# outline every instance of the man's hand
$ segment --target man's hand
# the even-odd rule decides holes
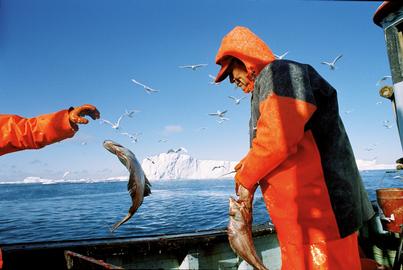
[[[69,118],[70,122],[72,125],[73,129],[78,130],[78,128],[77,124],[86,124],[90,121],[83,116],[89,116],[94,120],[98,119],[100,118],[100,114],[96,107],[92,105],[88,104],[84,104],[86,105],[79,106],[70,110],[69,113]]]

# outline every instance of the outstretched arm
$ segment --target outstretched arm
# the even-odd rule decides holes
[[[88,115],[95,119],[99,118],[99,112],[93,105],[84,105],[78,107],[60,111],[55,113],[47,114],[31,118],[26,118],[16,115],[0,115],[0,156],[9,153],[26,149],[38,149],[50,144],[69,138],[73,137],[78,128],[77,124],[85,124],[89,121],[82,116]]]

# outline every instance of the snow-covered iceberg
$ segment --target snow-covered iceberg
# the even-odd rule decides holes
[[[142,161],[142,167],[146,175],[149,180],[172,179],[206,179],[229,178],[234,178],[234,173],[228,175],[222,176],[224,174],[229,173],[234,170],[235,165],[239,162],[235,161],[205,160],[199,160],[192,157],[190,155],[177,153],[161,153],[161,154],[147,158]]]

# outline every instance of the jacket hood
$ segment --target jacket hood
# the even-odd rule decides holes
[[[221,69],[216,77],[216,82],[219,82],[225,79],[228,74],[228,69],[232,57],[235,57],[242,61],[245,65],[248,73],[248,77],[251,81],[249,89],[245,92],[249,92],[253,90],[253,82],[256,77],[265,66],[275,60],[275,57],[271,50],[266,43],[253,33],[252,31],[245,27],[237,26],[232,30],[223,38],[215,59],[217,64],[221,65]]]

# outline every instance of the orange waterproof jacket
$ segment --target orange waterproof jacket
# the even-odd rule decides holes
[[[269,48],[247,28],[237,27],[225,37],[216,58],[217,63],[230,56],[236,57],[245,63],[249,73],[254,71],[255,77],[251,100],[250,138],[251,142],[247,155],[242,159],[240,168],[235,175],[236,180],[245,187],[251,190],[256,184],[260,185],[267,209],[276,228],[282,254],[282,269],[359,269],[359,261],[356,232],[374,213],[361,179],[349,141],[338,113],[337,93],[311,66],[287,60],[272,60],[272,54]],[[251,51],[255,44],[260,49]]]
[[[74,136],[75,132],[70,124],[68,110],[63,110],[55,113],[47,114],[32,118],[25,118],[15,115],[0,115],[0,156],[9,153],[26,149],[37,149],[45,146]]]

